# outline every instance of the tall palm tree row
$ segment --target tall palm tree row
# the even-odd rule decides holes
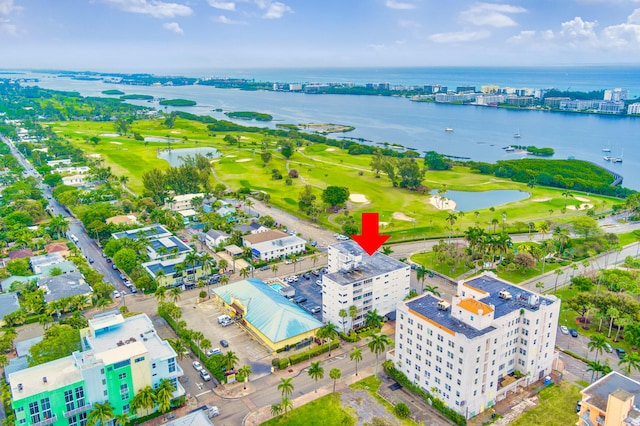
[[[324,368],[320,366],[320,361],[316,362],[311,362],[310,367],[308,371],[308,375],[315,381],[315,385],[314,392],[318,393],[317,392],[317,384],[318,380],[323,379],[324,375]]]

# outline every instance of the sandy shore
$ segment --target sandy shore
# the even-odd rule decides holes
[[[364,194],[357,194],[353,193],[355,194],[350,194],[349,199],[351,202],[358,203],[368,203],[369,201]]]
[[[429,199],[429,203],[435,207],[440,210],[455,210],[456,206],[456,204],[453,200],[442,197],[437,196],[433,196]]]
[[[408,216],[403,213],[399,212],[394,212],[392,216],[393,218],[393,219],[405,221],[409,221],[413,222],[414,220],[414,219]]]

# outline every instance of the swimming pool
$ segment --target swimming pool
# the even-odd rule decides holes
[[[271,283],[273,284],[269,284],[269,288],[270,287],[275,291],[277,292],[283,289],[284,287],[283,285],[276,283]]]

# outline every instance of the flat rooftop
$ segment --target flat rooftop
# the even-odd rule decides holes
[[[487,275],[483,275],[464,282],[470,286],[479,289],[487,293],[487,296],[480,299],[479,300],[488,305],[493,305],[494,309],[494,319],[522,309],[533,311],[537,310],[541,306],[547,306],[553,304],[557,299],[552,299],[511,284],[496,278]],[[511,299],[503,299],[499,297],[499,292],[504,289],[512,295]],[[536,301],[538,305],[529,302]]]
[[[80,382],[83,380],[80,370],[75,366],[73,356],[63,358],[12,373],[9,376],[12,395],[12,400],[19,400],[30,397],[39,393],[48,388],[54,389]],[[46,384],[43,382],[46,377]]]
[[[162,340],[157,334],[149,317],[144,314],[138,315],[119,321],[120,315],[115,314],[92,319],[89,325],[92,332],[86,339],[87,344],[96,354],[97,358],[102,358],[102,353],[117,349],[123,354],[128,353],[139,353],[139,346],[135,343],[141,343],[152,359],[164,359],[176,356],[175,352],[166,341]],[[116,355],[109,355],[109,359]]]
[[[159,238],[163,237],[172,236],[173,234],[166,229],[160,224],[155,224],[146,227],[140,228],[119,232],[113,234],[113,237],[117,239],[126,238],[136,240],[141,237],[144,237],[150,240]]]
[[[496,328],[492,326],[478,330],[451,316],[451,308],[444,310],[438,309],[438,303],[442,300],[430,294],[426,294],[422,296],[406,302],[408,308],[418,314],[430,320],[455,333],[463,335],[469,339],[473,339],[495,330]]]
[[[640,399],[640,383],[617,372],[613,371],[588,387],[582,390],[582,393],[588,397],[584,400],[604,412],[606,412],[609,395],[619,390],[625,391],[635,395],[636,405]]]
[[[410,266],[406,264],[381,253],[377,252],[370,256],[354,241],[350,240],[329,246],[333,249],[335,249],[345,256],[362,256],[362,261],[354,262],[352,269],[330,273],[324,276],[341,285],[349,285],[356,281],[372,278],[379,275],[403,269],[409,270]]]

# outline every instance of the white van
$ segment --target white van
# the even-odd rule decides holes
[[[222,315],[217,318],[218,323],[221,324],[225,322],[227,322],[231,319],[229,315]]]
[[[74,243],[78,243],[79,240],[78,239],[74,234],[70,234],[70,238]]]

